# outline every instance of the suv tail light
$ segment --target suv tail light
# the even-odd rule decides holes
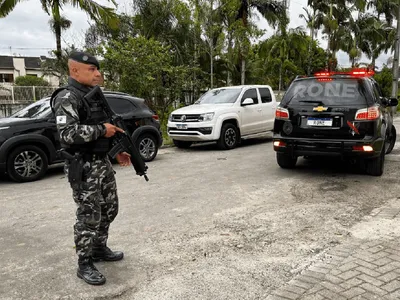
[[[287,109],[278,107],[276,110],[275,115],[276,119],[282,119],[286,120],[289,119],[289,111]]]
[[[369,145],[356,145],[352,147],[353,151],[357,151],[370,152],[374,151],[373,147]]]
[[[153,115],[152,116],[152,117],[154,120],[159,122],[159,116],[155,114]]]
[[[357,111],[355,116],[355,120],[376,120],[380,115],[379,108],[375,106],[373,107],[372,107],[361,109]]]
[[[282,141],[276,140],[278,141],[274,141],[273,146],[276,147],[286,147],[286,143]]]

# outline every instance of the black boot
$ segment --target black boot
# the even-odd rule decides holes
[[[106,278],[101,274],[93,264],[93,262],[91,258],[79,258],[78,263],[79,268],[78,266],[77,276],[82,279],[87,283],[93,285],[101,285],[105,283],[106,282]]]
[[[92,251],[92,255],[93,261],[117,261],[122,260],[124,256],[123,252],[119,251],[113,251],[109,248],[106,246],[102,246],[104,247],[93,247]]]

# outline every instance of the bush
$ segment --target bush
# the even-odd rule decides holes
[[[41,77],[27,75],[25,76],[21,76],[17,77],[15,81],[15,85],[20,86],[48,86],[49,84],[48,82]]]

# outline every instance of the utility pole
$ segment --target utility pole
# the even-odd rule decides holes
[[[392,92],[391,97],[397,99],[398,91],[399,68],[399,64],[400,46],[400,5],[398,5],[397,26],[397,31],[395,43],[395,49],[393,63],[393,73]]]

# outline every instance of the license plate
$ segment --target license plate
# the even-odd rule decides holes
[[[183,130],[187,129],[187,124],[176,124],[177,129],[182,129]]]
[[[333,122],[334,121],[330,118],[308,118],[307,121],[307,125],[312,126],[332,126]]]

